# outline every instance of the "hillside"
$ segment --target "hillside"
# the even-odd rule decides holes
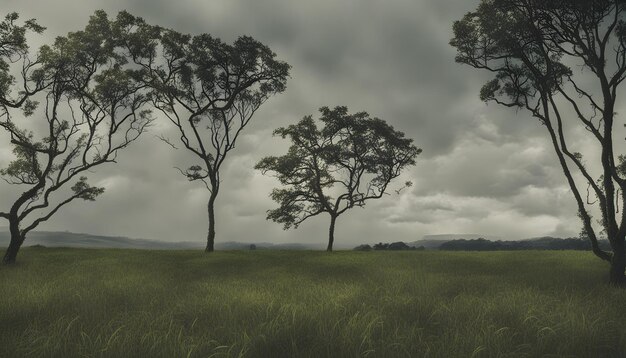
[[[177,250],[204,249],[205,242],[166,242],[162,241],[114,236],[105,236],[70,232],[40,231],[34,231],[29,234],[23,246],[34,246],[38,245],[49,247],[90,248],[144,249],[145,250]],[[315,250],[325,248],[324,243],[317,244],[299,243],[292,243],[276,244],[265,242],[254,243],[257,249],[286,250]],[[217,250],[249,250],[251,243],[232,242],[217,242],[215,246]],[[0,228],[0,248],[8,246],[10,239],[10,234],[6,228]]]
[[[26,246],[42,245],[48,247],[99,248],[143,249],[161,250],[176,249],[194,249],[202,247],[202,243],[184,242],[164,242],[153,240],[139,239],[135,239],[124,237],[104,236],[80,233],[66,232],[42,231],[32,231],[28,236],[24,244]],[[10,235],[6,229],[0,231],[0,247],[6,247],[10,240]]]
[[[490,235],[476,234],[437,234],[435,235],[424,235],[421,240],[428,241],[448,241],[460,239],[475,239],[482,238],[494,241],[498,240],[502,240],[502,238],[497,236]]]
[[[455,240],[464,239],[474,239],[483,238],[491,240],[499,240],[502,238],[495,236],[476,234],[437,234],[435,235],[425,235],[419,240],[408,243],[409,246],[419,247],[422,246],[426,249],[438,249],[443,243]]]

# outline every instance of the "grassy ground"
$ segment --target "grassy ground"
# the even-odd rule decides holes
[[[0,357],[42,356],[49,357],[352,357],[512,357],[563,356],[580,357],[626,357],[626,290],[611,289],[606,285],[608,266],[587,252],[502,252],[478,253],[420,252],[277,252],[273,251],[219,252],[209,255],[199,252],[55,249],[32,248],[23,250],[15,267],[0,267]]]

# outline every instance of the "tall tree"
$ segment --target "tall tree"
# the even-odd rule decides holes
[[[64,206],[78,199],[94,201],[105,189],[88,184],[88,172],[102,164],[115,162],[119,152],[139,137],[151,122],[149,111],[143,109],[149,98],[144,93],[142,82],[137,81],[137,71],[126,67],[127,60],[117,53],[112,38],[112,30],[118,25],[108,19],[104,12],[98,11],[91,17],[84,31],[73,32],[64,37],[58,37],[52,46],[42,46],[33,60],[28,56],[24,29],[39,32],[43,29],[31,20],[21,27],[14,25],[17,15],[11,13],[0,26],[0,128],[8,133],[13,147],[14,160],[0,172],[6,182],[25,189],[10,206],[8,211],[0,212],[0,217],[8,220],[11,240],[3,259],[4,264],[13,263],[28,233],[42,223],[48,220]],[[15,76],[10,73],[17,61],[21,65]],[[43,101],[43,106],[38,106],[38,100]]]
[[[275,135],[290,139],[292,144],[286,155],[279,157],[265,157],[255,167],[265,173],[272,171],[285,188],[274,189],[271,194],[271,198],[279,203],[279,208],[268,211],[267,218],[284,225],[285,229],[296,228],[307,219],[323,213],[330,215],[330,224],[327,251],[332,251],[336,220],[341,214],[354,207],[363,207],[369,200],[381,198],[385,193],[390,182],[401,174],[402,170],[409,166],[414,165],[416,156],[422,151],[414,146],[412,139],[405,138],[404,133],[397,131],[381,119],[371,117],[365,111],[349,115],[346,107],[338,107],[331,109],[322,107],[320,121],[323,126],[320,130],[311,116],[306,116],[299,123],[275,130]]]
[[[625,285],[626,252],[625,248],[626,226],[626,212],[618,213],[616,201],[626,199],[626,158],[616,153],[613,132],[617,117],[615,109],[620,86],[626,77],[626,25],[624,21],[624,2],[620,0],[482,0],[477,9],[453,24],[454,36],[450,43],[457,49],[457,62],[495,73],[495,78],[485,84],[480,93],[481,100],[495,102],[505,106],[526,109],[545,126],[564,174],[578,206],[578,212],[595,254],[600,258],[610,262],[610,283],[617,285]],[[591,167],[587,166],[575,143],[568,137],[569,129],[575,126],[583,127],[598,146],[600,155]],[[601,230],[605,231],[611,245],[612,253],[604,251],[598,246],[597,233],[590,211],[592,206],[582,193],[581,187],[592,191],[597,198],[597,207],[601,215]],[[593,173],[595,163],[601,170]],[[577,71],[573,72],[569,66],[576,66]]]
[[[177,128],[182,146],[198,160],[197,164],[179,171],[191,181],[201,181],[209,192],[207,208],[208,217],[207,252],[213,251],[216,233],[215,205],[221,185],[221,169],[229,153],[233,150],[240,135],[249,124],[255,113],[265,101],[273,95],[284,91],[290,67],[287,63],[277,60],[275,54],[266,46],[250,37],[245,36],[238,38],[231,46],[207,34],[193,36],[146,24],[142,19],[122,13],[120,19],[127,22],[129,31],[120,33],[120,37],[134,61],[144,69],[146,74],[145,81],[153,89],[152,96],[153,105]],[[151,43],[151,51],[145,51],[137,44]],[[178,145],[167,138],[160,137],[176,150]]]

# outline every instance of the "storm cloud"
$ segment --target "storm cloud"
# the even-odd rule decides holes
[[[361,209],[356,209],[339,219],[336,236],[339,247],[382,241],[413,241],[427,234],[476,233],[510,239],[544,235],[573,236],[580,231],[576,208],[543,127],[525,113],[482,103],[477,94],[489,75],[454,62],[455,50],[449,45],[452,23],[476,7],[478,1],[434,0],[345,0],[296,1],[288,0],[188,0],[84,1],[0,0],[4,11],[18,11],[24,19],[33,17],[49,29],[34,43],[44,43],[73,30],[81,29],[96,9],[103,9],[111,16],[124,9],[153,23],[192,34],[209,33],[231,43],[239,35],[249,35],[268,45],[280,58],[293,66],[286,92],[269,100],[260,110],[225,165],[217,215],[217,240],[249,242],[324,242],[329,218],[320,216],[303,224],[298,230],[283,231],[280,225],[265,220],[266,211],[275,206],[268,196],[276,181],[253,170],[254,164],[266,155],[280,155],[288,144],[272,136],[273,129],[293,123],[325,106],[346,105],[351,112],[364,111],[385,120],[408,135],[423,151],[416,166],[398,179],[397,186],[409,179],[416,185],[398,195],[394,193]],[[96,183],[106,187],[106,193],[94,203],[82,202],[71,205],[40,229],[147,238],[168,241],[201,241],[205,240],[207,191],[199,183],[190,183],[173,168],[194,164],[191,153],[175,151],[154,137],[161,134],[175,138],[175,131],[164,121],[159,121],[147,136],[120,156],[119,164],[101,167],[92,175]],[[6,138],[0,135],[0,166],[12,159]],[[10,198],[15,188],[0,183],[0,198]],[[572,129],[573,138],[585,147],[584,134]]]

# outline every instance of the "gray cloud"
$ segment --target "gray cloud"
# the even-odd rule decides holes
[[[276,182],[251,169],[261,157],[283,153],[289,144],[271,136],[273,129],[296,121],[323,106],[347,105],[352,112],[364,110],[387,121],[413,138],[424,151],[416,166],[399,179],[415,181],[415,187],[399,196],[395,194],[341,217],[337,229],[338,244],[419,239],[424,234],[453,233],[477,233],[513,238],[550,234],[575,235],[579,230],[574,202],[567,192],[564,179],[542,126],[524,113],[481,103],[477,94],[489,75],[454,63],[454,49],[448,45],[452,22],[477,5],[477,1],[460,3],[454,0],[394,0],[385,2],[370,0],[349,1],[229,0],[211,1],[191,0],[77,1],[0,0],[4,9],[18,11],[26,18],[36,18],[49,29],[39,43],[84,26],[90,14],[101,8],[113,16],[123,8],[154,23],[191,33],[210,33],[229,42],[246,33],[267,44],[293,68],[287,91],[265,103],[230,158],[222,176],[224,181],[218,203],[218,241],[324,242],[327,230],[327,217],[315,218],[296,231],[282,231],[280,225],[265,220],[266,210],[275,206],[267,196]],[[177,138],[169,124],[160,121],[148,136],[121,156],[119,164],[100,168],[92,176],[108,190],[96,203],[77,203],[62,212],[44,228],[179,241],[201,241],[205,239],[207,193],[199,183],[189,183],[172,168],[194,164],[193,156],[181,150],[173,151],[151,135],[162,134]],[[0,138],[0,166],[10,159],[5,137]],[[572,129],[570,134],[585,150],[592,145],[583,139],[585,133]],[[0,198],[8,198],[15,189],[0,183]]]

